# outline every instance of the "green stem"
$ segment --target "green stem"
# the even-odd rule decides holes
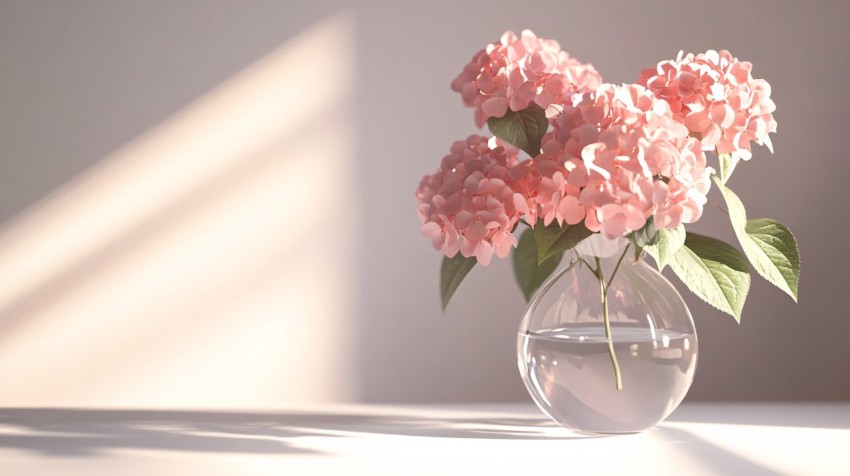
[[[624,250],[616,264],[614,269],[605,288],[605,293],[609,289],[618,270],[628,250],[632,243],[626,245]]]
[[[598,274],[597,270],[592,267],[588,262],[581,257],[579,257],[579,260],[586,266],[591,270],[593,271],[595,275]]]
[[[601,294],[601,302],[603,309],[603,315],[605,331],[609,354],[614,370],[617,391],[622,389],[622,383],[621,374],[612,339],[608,307],[607,286],[603,276],[600,257],[595,257],[596,267],[596,274],[599,281]],[[611,277],[612,280],[617,269],[615,268],[614,272]],[[622,255],[620,259],[622,262]],[[617,267],[619,267],[619,261]]]

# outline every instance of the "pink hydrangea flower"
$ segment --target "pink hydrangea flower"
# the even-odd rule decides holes
[[[675,229],[680,223],[692,223],[700,218],[710,184],[711,169],[707,167],[705,157],[698,141],[688,135],[688,129],[676,121],[669,105],[643,86],[602,84],[595,92],[576,94],[552,121],[554,127],[543,139],[542,154],[533,160],[539,175],[552,179],[558,192],[551,192],[548,185],[541,180],[536,201],[542,219],[575,224],[583,219],[589,230],[614,238],[642,228],[649,216],[656,215],[656,226]]]
[[[585,212],[578,199],[580,188],[566,182],[569,173],[562,163],[555,158],[545,154],[540,154],[532,160],[525,160],[510,170],[514,189],[525,198],[525,203],[519,207],[523,211],[526,222],[533,227],[540,218],[545,226],[556,220],[560,226],[564,223],[572,225],[581,222],[584,218]]]
[[[648,87],[658,97],[668,102],[675,118],[701,139],[702,147],[706,150],[715,150],[719,153],[728,153],[745,160],[751,158],[751,142],[765,145],[773,152],[769,134],[776,131],[777,124],[772,115],[776,107],[770,97],[771,87],[765,80],[752,78],[752,64],[733,57],[730,52],[709,50],[703,54],[682,56],[681,51],[675,60],[660,62],[656,68],[644,70],[640,76],[639,83]]]
[[[518,242],[512,233],[523,213],[528,212],[525,197],[511,188],[514,180],[510,170],[518,165],[517,156],[518,150],[512,146],[503,144],[495,138],[489,139],[474,134],[466,139],[454,142],[448,155],[443,158],[440,168],[436,173],[423,178],[416,192],[422,234],[431,239],[434,248],[443,251],[446,256],[453,257],[459,252],[465,257],[475,256],[481,265],[489,265],[493,254],[503,259]]]
[[[475,122],[480,129],[489,117],[503,117],[509,110],[518,111],[525,109],[533,102],[544,108],[567,101],[574,91],[594,91],[601,82],[601,78],[592,65],[583,64],[562,50],[556,41],[539,38],[529,30],[524,30],[519,37],[512,31],[505,32],[499,41],[478,52],[451,84],[452,89],[461,94],[464,104],[475,109]]]

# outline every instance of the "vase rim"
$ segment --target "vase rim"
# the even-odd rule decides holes
[[[620,255],[630,241],[623,237],[618,237],[613,239],[605,237],[602,233],[595,233],[577,244],[574,249],[578,256],[595,258],[596,257],[603,259]]]

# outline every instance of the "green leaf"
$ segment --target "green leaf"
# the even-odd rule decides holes
[[[532,157],[537,156],[540,152],[542,138],[549,126],[549,122],[545,114],[545,110],[536,104],[532,102],[526,109],[516,112],[509,109],[505,115],[499,118],[491,117],[487,122],[490,130],[495,136],[525,151]]]
[[[746,256],[761,276],[797,301],[798,286],[800,270],[800,258],[796,240],[789,229],[777,221],[765,218],[747,220],[745,209],[741,201],[733,191],[723,185],[718,177],[713,177],[725,200],[733,228]]]
[[[632,240],[635,246],[641,248],[655,244],[658,238],[658,230],[655,226],[654,221],[654,216],[650,216],[647,220],[645,225],[641,229],[634,232],[633,235]]]
[[[729,154],[718,154],[719,164],[719,180],[722,182],[720,183],[725,185],[734,170],[740,159]]]
[[[798,299],[798,287],[800,271],[800,256],[796,241],[791,231],[785,226],[774,220],[766,218],[748,220],[745,229],[747,235],[755,246],[745,245],[743,247],[746,254],[759,274],[793,298],[796,303]]]
[[[441,281],[440,286],[442,306],[444,312],[452,296],[464,278],[475,265],[477,260],[474,256],[467,258],[458,253],[453,258],[444,257],[442,262],[441,271]]]
[[[739,323],[744,304],[750,285],[750,278],[746,259],[740,251],[720,240],[688,232],[684,244],[674,255],[670,265],[674,272],[688,287],[692,292],[712,306],[733,316]]]
[[[538,264],[538,256],[536,240],[532,229],[528,229],[524,231],[519,240],[517,248],[513,252],[513,257],[514,269],[516,278],[526,300],[529,301],[535,292],[548,278],[555,270],[561,261],[564,253],[562,252]]]
[[[571,249],[584,239],[594,233],[587,229],[583,222],[575,225],[567,225],[559,226],[557,222],[553,221],[549,226],[544,226],[540,219],[535,227],[535,236],[537,248],[538,264],[542,264],[546,260],[567,250]]]
[[[669,264],[677,251],[684,245],[686,234],[684,226],[680,224],[676,229],[662,229],[658,230],[658,236],[655,244],[649,245],[644,248],[649,255],[655,260],[659,270],[663,270],[665,266]]]

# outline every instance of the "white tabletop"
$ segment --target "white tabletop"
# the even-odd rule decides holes
[[[664,423],[642,434],[600,438],[579,437],[551,423],[531,404],[382,406],[330,406],[268,411],[80,410],[74,409],[0,409],[0,475],[262,475],[449,475],[722,474],[745,475],[768,474],[850,474],[850,403],[806,404],[685,404]]]

